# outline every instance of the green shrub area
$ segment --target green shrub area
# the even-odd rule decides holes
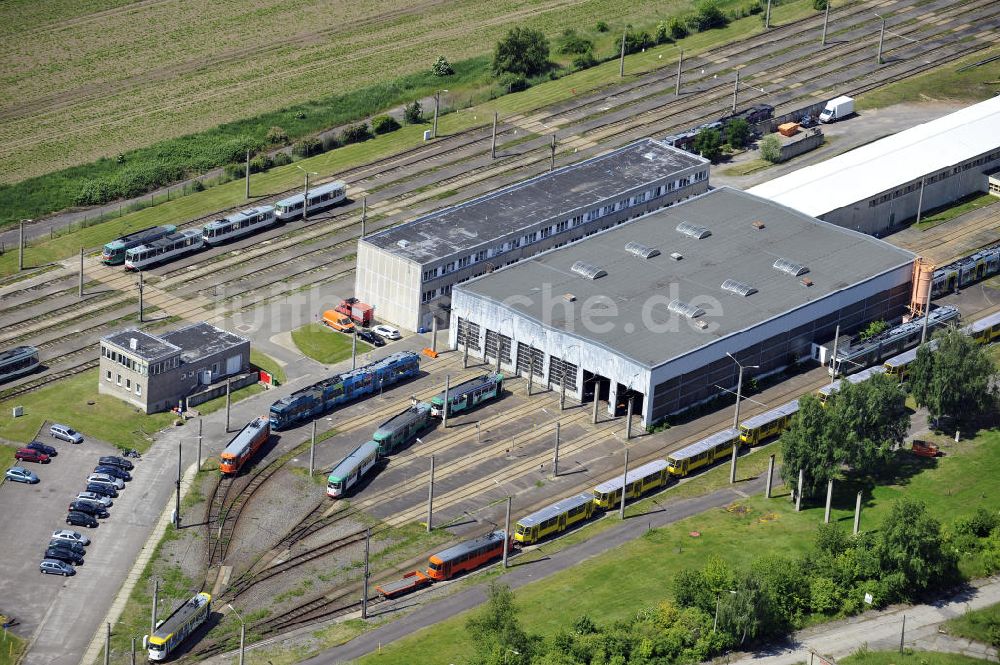
[[[949,634],[989,644],[995,648],[1000,648],[1000,604],[974,611],[970,611],[945,623],[945,629]]]
[[[873,652],[862,649],[856,653],[837,662],[841,665],[980,665],[988,661],[958,654],[936,652],[918,651],[907,649],[901,654],[897,651]]]

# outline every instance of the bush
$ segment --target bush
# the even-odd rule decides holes
[[[977,538],[986,538],[1000,523],[998,515],[980,507],[973,515],[956,520],[953,529],[955,533],[971,535]]]
[[[323,151],[326,152],[340,147],[343,145],[338,137],[333,133],[329,131],[322,140]]]
[[[258,173],[266,171],[274,165],[273,159],[268,154],[260,154],[250,160],[250,173]]]
[[[432,71],[435,76],[442,77],[453,75],[455,72],[449,61],[442,55],[437,60],[432,67]]]
[[[694,150],[713,163],[718,159],[721,154],[721,147],[722,143],[720,135],[718,131],[713,129],[703,129],[697,135],[694,140],[693,145]]]
[[[726,124],[726,134],[729,145],[735,148],[742,148],[747,145],[751,137],[751,132],[749,124],[744,118],[737,118]]]
[[[342,131],[340,139],[344,145],[355,143],[359,143],[374,138],[367,123],[360,123],[360,124],[349,126]]]
[[[322,151],[322,144],[320,140],[314,137],[308,137],[294,143],[291,151],[293,156],[303,158],[309,157],[318,154]]]
[[[648,32],[642,31],[636,32],[627,32],[624,37],[625,41],[625,54],[631,54],[641,51],[646,48],[654,45],[654,42]],[[622,46],[622,38],[618,38],[615,43],[615,47],[616,53],[620,53]]]
[[[667,21],[659,21],[657,24],[654,34],[654,39],[657,44],[673,43],[673,39],[670,33],[670,27]]]
[[[245,177],[246,173],[244,164],[240,163],[229,163],[224,168],[224,172],[227,178],[233,180]]]
[[[760,0],[753,0],[746,10],[748,15],[754,15],[761,14],[764,10],[764,6]]]
[[[575,54],[580,55],[593,51],[594,45],[592,41],[577,34],[575,30],[568,28],[563,31],[559,39],[558,46],[558,52],[565,55]]]
[[[526,78],[521,75],[509,72],[502,75],[498,78],[498,84],[509,92],[517,92],[522,91],[528,88],[528,84]]]
[[[603,33],[609,31],[609,27],[607,23],[603,20],[599,20],[596,24],[595,29],[599,32]]]
[[[496,44],[493,57],[492,68],[494,75],[500,76],[506,73],[516,74],[526,78],[540,74],[549,69],[549,43],[543,33],[537,30],[518,26],[510,30],[505,37]]]
[[[407,124],[419,124],[423,122],[423,113],[421,105],[416,99],[410,104],[406,105],[404,109],[404,119]]]
[[[771,163],[777,163],[781,161],[781,144],[779,139],[773,135],[769,135],[760,140],[760,153],[762,158]]]
[[[201,192],[205,190],[205,185],[200,179],[196,179],[191,182],[191,190],[194,192]]]
[[[386,134],[398,130],[401,126],[397,120],[393,117],[388,115],[384,115],[373,118],[372,122],[372,128],[375,134]]]
[[[278,126],[271,126],[268,130],[265,136],[265,141],[267,145],[274,146],[281,146],[289,144],[289,138],[284,129]]]
[[[690,24],[699,32],[705,31],[711,29],[725,27],[728,23],[728,19],[715,2],[714,0],[703,0],[697,6],[697,14],[690,19]]]
[[[687,36],[689,32],[684,22],[678,17],[675,16],[668,19],[667,26],[671,37],[676,40],[682,39]]]
[[[573,59],[572,64],[573,68],[577,70],[583,70],[595,66],[599,61],[594,57],[593,53],[588,51],[588,52],[578,55]]]
[[[282,151],[275,153],[273,160],[273,166],[284,166],[292,163],[292,159],[289,153]],[[324,149],[326,149],[326,144],[324,140]]]
[[[825,11],[827,6],[827,0],[813,0],[812,6],[815,10],[820,11]]]

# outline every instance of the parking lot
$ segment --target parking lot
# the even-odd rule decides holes
[[[132,480],[115,501],[108,518],[101,520],[98,528],[72,527],[65,523],[68,505],[86,485],[86,479],[102,455],[113,455],[119,452],[116,446],[87,437],[82,444],[75,445],[50,437],[47,422],[36,440],[56,448],[59,454],[45,464],[26,462],[17,464],[36,473],[41,481],[34,485],[8,481],[0,487],[0,531],[5,535],[0,541],[0,557],[4,562],[0,586],[3,612],[15,616],[20,622],[16,632],[30,639],[43,623],[46,630],[66,630],[84,614],[97,609],[87,600],[108,596],[109,572],[129,566],[132,561],[118,561],[116,555],[127,536],[143,493],[141,488],[146,476],[142,461],[136,461]],[[53,530],[70,528],[90,537],[84,565],[77,567],[77,575],[68,578],[40,574],[38,567]],[[44,654],[32,652],[30,658],[36,662],[77,663],[80,655],[61,650]],[[13,459],[4,459],[4,471],[14,465]]]

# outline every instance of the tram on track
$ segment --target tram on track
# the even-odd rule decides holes
[[[344,458],[333,468],[328,477],[327,490],[327,495],[333,498],[338,498],[344,496],[350,488],[357,484],[379,461],[379,444],[374,441],[369,441],[362,444]]]
[[[552,535],[560,533],[573,526],[591,518],[597,508],[592,493],[583,492],[570,497],[562,499],[517,521],[515,525],[514,534],[514,541],[521,545],[530,545]]]
[[[709,466],[720,460],[730,456],[734,444],[740,445],[739,431],[731,428],[714,434],[686,447],[674,452],[667,457],[667,469],[669,474],[674,477],[683,477],[701,468]]]
[[[107,265],[122,265],[126,259],[126,254],[128,250],[154,241],[176,232],[176,225],[161,225],[147,228],[118,238],[104,245],[102,252],[101,261]]]
[[[510,552],[511,544],[504,530],[497,530],[478,538],[461,543],[429,557],[427,575],[434,580],[447,580],[461,573],[477,568],[501,557],[506,546]]]
[[[125,269],[131,271],[138,271],[198,251],[203,247],[204,242],[201,229],[187,229],[180,232],[167,235],[151,242],[134,247],[126,252]]]
[[[210,222],[202,227],[202,236],[205,246],[216,246],[235,239],[261,231],[274,225],[278,222],[274,206],[259,206],[234,213],[223,218]]]
[[[341,181],[336,181],[308,190],[308,203],[305,207],[307,215],[324,210],[346,200],[347,184]],[[303,204],[306,199],[304,195],[300,193],[278,201],[274,206],[277,219],[284,221],[295,219],[303,215]]]
[[[0,382],[4,382],[32,372],[40,366],[38,351],[34,346],[24,345],[0,352]]]
[[[963,288],[981,280],[1000,273],[1000,243],[996,243],[939,268],[935,269],[932,275],[931,295],[936,298],[955,291],[959,288]]]
[[[431,427],[435,424],[432,418],[432,409],[430,404],[423,402],[417,402],[406,410],[380,425],[373,435],[373,439],[378,445],[379,454],[384,457],[389,456],[408,445],[423,431]]]
[[[320,415],[337,405],[367,396],[417,375],[419,371],[419,356],[411,352],[398,352],[382,359],[346,373],[338,374],[295,392],[274,402],[270,408],[270,422],[273,430],[282,430]]]
[[[924,316],[894,327],[858,344],[853,344],[847,348],[838,350],[833,371],[841,375],[850,374],[895,356],[906,350],[918,345],[923,335]],[[952,306],[942,306],[930,311],[927,323],[928,332],[953,322],[957,323],[959,316],[959,310]]]
[[[237,474],[242,467],[259,449],[270,437],[270,423],[266,417],[261,416],[252,420],[239,432],[231,440],[220,456],[220,473],[228,475]]]
[[[504,377],[502,373],[489,373],[473,378],[448,389],[448,409],[447,413],[449,417],[469,410],[483,403],[502,396]],[[432,415],[440,418],[444,413],[445,392],[443,391],[431,399]]]
[[[164,621],[157,626],[153,634],[148,638],[148,658],[152,661],[159,661],[166,660],[182,641],[206,620],[211,612],[211,594],[202,592],[197,594],[178,608]]]
[[[667,485],[668,480],[667,465],[667,460],[654,460],[639,467],[629,470],[624,479],[624,483],[626,499],[634,499],[653,489]],[[596,506],[605,510],[617,507],[621,501],[623,485],[623,477],[619,476],[613,479],[597,485],[593,491],[594,502]]]

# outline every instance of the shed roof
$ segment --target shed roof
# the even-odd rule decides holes
[[[816,217],[870,198],[881,193],[964,161],[1000,146],[1000,95],[926,123],[921,124],[814,165],[802,168],[749,189],[750,193],[764,197]]]

